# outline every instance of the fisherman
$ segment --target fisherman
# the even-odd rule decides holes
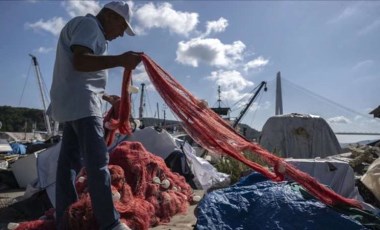
[[[127,70],[133,70],[141,61],[140,57],[142,53],[129,51],[118,55],[106,55],[107,47],[107,41],[111,41],[126,34],[131,36],[135,35],[130,23],[130,8],[126,2],[114,1],[106,4],[96,16],[90,14],[74,18],[67,23],[62,30],[58,42],[52,84],[50,93],[51,101],[49,112],[56,121],[64,123],[62,143],[57,169],[56,180],[56,223],[58,229],[67,229],[68,225],[63,218],[65,212],[70,205],[79,199],[73,182],[83,165],[88,175],[87,181],[92,204],[93,212],[100,229],[106,229],[121,230],[130,228],[120,221],[120,215],[116,210],[113,204],[111,188],[111,180],[108,168],[109,158],[106,145],[103,138],[104,134],[101,108],[102,94],[104,93],[107,80],[107,68],[123,67]]]

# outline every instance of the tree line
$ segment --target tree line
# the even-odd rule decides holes
[[[5,132],[32,132],[33,130],[40,131],[46,131],[43,114],[43,110],[28,108],[18,107],[4,106],[0,106],[0,120],[1,126],[0,131]]]

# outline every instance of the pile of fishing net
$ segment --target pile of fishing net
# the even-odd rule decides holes
[[[113,197],[116,210],[120,213],[120,221],[126,223],[130,228],[134,229],[143,230],[156,225],[169,222],[172,216],[177,214],[186,212],[190,202],[193,200],[193,192],[190,186],[186,183],[185,178],[176,173],[173,173],[166,165],[163,159],[150,153],[138,142],[122,142],[110,153],[109,172],[110,170]],[[98,228],[96,220],[93,215],[90,197],[87,186],[87,175],[84,167],[77,176],[76,185],[79,200],[70,206],[66,213],[64,222],[68,225],[68,229],[92,230]],[[17,230],[36,229],[55,229],[52,219],[48,220],[40,220],[22,223],[16,228]]]

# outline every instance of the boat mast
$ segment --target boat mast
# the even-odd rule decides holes
[[[41,74],[39,66],[36,57],[30,54],[29,54],[31,57],[33,61],[39,86],[41,97],[43,105],[43,112],[45,124],[47,131],[47,135],[50,136],[52,135],[51,129],[49,117],[47,115],[47,107],[45,99],[46,97],[44,93],[42,82]]]
[[[222,103],[221,96],[221,88],[222,87],[218,86],[218,97],[217,104],[218,102],[218,107],[211,108],[214,112],[221,116],[227,116],[228,121],[229,120],[229,116],[230,108],[228,107],[221,107],[221,101]]]
[[[157,101],[156,105],[157,109],[157,118],[159,121],[160,117],[159,108],[159,104]]]
[[[218,92],[217,90],[218,94],[218,98],[217,103],[218,101],[218,106],[220,109],[221,105],[221,88],[219,84],[218,88]]]

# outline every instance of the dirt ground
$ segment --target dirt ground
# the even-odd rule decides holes
[[[193,205],[190,205],[186,214],[178,214],[172,218],[170,222],[166,224],[163,224],[149,229],[154,230],[193,230],[197,220],[194,214],[194,211],[197,205],[197,204]],[[10,191],[4,192],[0,192],[0,205],[7,206],[12,203],[17,201],[17,198],[23,196],[24,192],[24,190],[12,190]],[[202,197],[204,196],[204,191],[202,190],[195,190],[194,193],[199,196]]]
[[[166,224],[160,225],[153,228],[149,228],[152,230],[193,230],[197,220],[194,214],[194,211],[197,206],[197,204],[189,206],[188,210],[186,214],[178,214],[172,218],[170,222]],[[204,191],[202,190],[195,190],[194,193],[199,196],[202,197],[204,196]]]

